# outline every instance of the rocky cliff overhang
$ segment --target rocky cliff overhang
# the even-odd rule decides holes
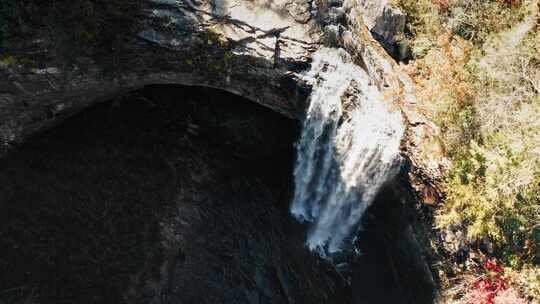
[[[301,74],[309,67],[311,56],[318,48],[329,43],[347,50],[359,65],[368,71],[374,82],[388,97],[389,101],[400,106],[411,130],[406,151],[417,167],[427,168],[432,176],[438,176],[437,169],[414,162],[416,142],[433,132],[433,126],[415,111],[412,80],[399,71],[399,66],[372,36],[364,21],[375,18],[380,26],[384,21],[386,9],[379,9],[380,5],[369,5],[370,1],[347,0],[343,1],[277,0],[234,0],[226,1],[204,0],[143,0],[138,18],[139,28],[130,37],[126,37],[118,48],[99,50],[106,55],[98,59],[78,53],[70,58],[64,58],[70,45],[59,45],[43,31],[31,39],[27,39],[13,55],[24,59],[6,64],[0,63],[0,145],[3,150],[23,140],[35,132],[59,123],[69,116],[101,101],[119,98],[139,88],[152,84],[176,84],[217,88],[239,95],[292,118],[301,118],[310,89],[302,80]],[[375,17],[378,11],[382,12],[380,18]],[[35,57],[41,60],[26,60]]]
[[[322,31],[310,15],[311,5],[306,1],[223,1],[221,6],[214,5],[214,1],[145,0],[141,13],[140,28],[133,37],[128,37],[120,52],[110,51],[110,56],[105,60],[95,60],[88,56],[76,56],[68,66],[67,61],[50,44],[50,39],[37,37],[14,55],[17,61],[9,64],[0,64],[0,141],[4,147],[12,143],[21,141],[34,132],[55,124],[70,115],[98,102],[119,97],[126,93],[151,84],[174,84],[204,86],[228,91],[268,107],[288,117],[299,117],[305,96],[299,89],[298,73],[308,67],[310,56],[320,45]],[[17,60],[38,53],[44,60],[40,63],[30,60]]]

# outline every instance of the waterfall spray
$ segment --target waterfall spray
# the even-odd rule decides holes
[[[311,223],[307,244],[311,249],[319,248],[331,253],[338,251],[347,237],[354,236],[362,216],[386,181],[394,177],[398,171],[400,161],[399,148],[404,129],[401,114],[397,111],[393,111],[383,98],[376,86],[372,85],[368,74],[352,62],[349,55],[342,49],[323,48],[314,55],[312,66],[305,76],[313,88],[300,140],[297,146],[297,158],[294,171],[295,185],[295,192],[291,208],[291,212],[298,220]]]

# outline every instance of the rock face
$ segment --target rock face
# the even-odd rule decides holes
[[[249,1],[245,0],[205,1],[144,0],[139,8],[136,32],[127,34],[119,44],[95,51],[99,56],[71,50],[69,42],[62,44],[57,43],[71,29],[53,28],[28,32],[24,41],[14,42],[11,51],[15,57],[14,62],[0,64],[0,141],[4,147],[23,140],[29,134],[52,125],[92,104],[119,96],[150,84],[175,84],[204,86],[225,90],[259,103],[289,117],[301,117],[308,88],[303,84],[301,74],[309,65],[311,54],[327,41],[331,40],[353,52],[358,62],[371,72],[382,69],[389,73],[395,73],[388,63],[374,62],[371,57],[381,56],[378,47],[369,34],[364,32],[364,19],[373,33],[381,36],[385,43],[394,44],[394,36],[402,26],[402,16],[387,5],[372,1],[313,1],[303,0]]]
[[[309,62],[310,55],[320,44],[321,33],[315,21],[311,20],[310,5],[308,1],[283,0],[279,1],[181,1],[145,0],[141,6],[139,26],[136,34],[125,38],[120,51],[106,50],[109,54],[103,60],[77,53],[72,59],[62,57],[68,45],[55,46],[61,49],[54,52],[55,32],[48,37],[46,33],[34,32],[35,37],[30,38],[13,47],[13,51],[20,60],[14,64],[0,64],[0,140],[5,145],[22,139],[28,135],[94,103],[115,97],[150,84],[176,84],[205,86],[225,90],[267,106],[289,117],[299,117],[305,97],[298,89],[297,72],[301,71]]]
[[[27,32],[24,41],[14,42],[11,51],[16,58],[15,62],[0,65],[0,141],[4,146],[20,141],[33,132],[56,123],[66,117],[94,103],[113,98],[150,84],[171,84],[196,85],[222,89],[259,103],[290,117],[301,117],[307,90],[301,80],[301,73],[309,65],[311,54],[329,39],[339,44],[351,45],[351,33],[363,30],[365,21],[372,33],[385,45],[395,45],[395,36],[403,28],[403,16],[387,4],[376,1],[337,1],[323,2],[303,0],[255,1],[240,0],[216,1],[186,1],[146,0],[139,7],[136,32],[123,37],[120,44],[95,51],[100,57],[70,49],[69,41],[63,44],[57,42],[70,30],[54,28]],[[368,62],[373,55],[380,56],[369,50],[357,55],[358,61]],[[365,49],[374,49],[374,43],[362,41]],[[355,37],[354,41],[371,39],[369,34],[362,37]],[[347,19],[355,21],[347,24]]]
[[[395,35],[402,25],[399,13],[376,1],[240,0],[143,0],[137,15],[138,26],[116,46],[99,49],[100,56],[69,52],[69,43],[58,43],[57,27],[31,31],[25,41],[12,43],[16,62],[0,63],[0,155],[10,151],[2,166],[20,174],[18,180],[8,177],[1,194],[12,202],[25,201],[35,204],[35,197],[51,195],[45,201],[62,194],[68,202],[78,195],[98,201],[117,200],[121,205],[94,205],[97,210],[109,210],[115,219],[132,212],[137,221],[116,227],[118,234],[107,236],[112,243],[122,239],[122,232],[133,233],[126,241],[98,258],[126,259],[124,249],[133,247],[134,264],[110,269],[96,268],[93,282],[80,282],[73,290],[84,290],[89,294],[101,293],[102,298],[113,294],[130,303],[192,303],[201,298],[210,303],[346,303],[351,297],[339,273],[302,248],[303,236],[293,236],[301,228],[290,221],[287,212],[290,170],[276,165],[288,159],[272,159],[272,154],[280,153],[283,142],[271,140],[270,132],[251,130],[262,124],[251,121],[247,126],[234,117],[210,132],[201,126],[216,124],[215,117],[229,109],[210,110],[199,106],[181,119],[170,118],[156,130],[173,133],[165,136],[142,123],[137,137],[115,134],[116,126],[106,129],[95,127],[105,138],[115,132],[111,150],[97,140],[91,147],[63,145],[55,141],[81,126],[61,129],[57,135],[32,142],[20,151],[12,150],[32,136],[59,124],[93,105],[112,99],[111,112],[134,100],[139,109],[127,108],[139,113],[151,112],[158,102],[132,92],[151,85],[179,85],[207,87],[229,92],[261,105],[289,118],[301,119],[310,90],[302,76],[311,63],[312,54],[324,44],[344,48],[392,103],[400,107],[408,123],[409,138],[403,145],[403,155],[410,159],[414,176],[436,176],[437,170],[416,161],[418,142],[432,133],[429,122],[416,112],[411,83],[372,35],[379,35],[378,40],[393,44]],[[36,189],[24,182],[29,175],[35,183],[67,159],[66,166],[50,175],[53,186]],[[212,140],[197,142],[196,138],[218,131],[228,133],[226,146],[212,146]],[[82,171],[83,185],[103,185],[98,195],[77,185],[62,182],[80,176],[72,167]],[[15,223],[4,230],[9,236],[25,218],[40,218],[40,208],[28,214],[14,214]],[[101,259],[77,265],[79,251],[73,258],[80,271],[95,269]],[[111,218],[96,211],[94,229],[108,230],[98,217]],[[67,221],[81,217],[80,210],[67,208]],[[45,272],[61,262],[45,257]],[[424,260],[406,257],[417,265],[427,276]],[[12,246],[15,262],[24,264],[24,257]],[[269,124],[279,130],[296,128],[293,124]],[[285,131],[286,147],[290,147],[294,136]],[[142,198],[133,185],[142,185],[141,191],[151,196]],[[105,119],[110,111],[102,109],[96,116]],[[248,171],[263,164],[269,166],[260,172]],[[415,231],[406,225],[408,238],[414,238]],[[151,219],[138,222],[143,214],[151,214]],[[26,258],[38,248],[27,247]],[[142,167],[132,172],[134,159]],[[43,231],[31,230],[39,240]],[[118,186],[126,196],[115,196]],[[5,198],[0,207],[10,209]],[[183,132],[174,131],[178,121]],[[130,209],[130,200],[136,202],[134,211]],[[116,157],[128,155],[117,164]],[[61,244],[65,250],[74,244]],[[103,286],[94,282],[113,282]],[[151,141],[140,143],[147,135]],[[421,190],[424,179],[417,181]],[[52,244],[56,239],[44,237]],[[107,275],[119,275],[109,280]],[[232,158],[240,161],[229,163]]]
[[[17,150],[0,160],[0,223],[1,273],[2,302],[17,303],[28,297],[35,303],[65,302],[94,303],[348,303],[348,288],[337,272],[303,247],[302,227],[287,216],[287,204],[292,184],[290,170],[297,123],[232,95],[159,86],[140,91],[119,103],[104,103],[71,118],[62,125],[31,139]]]
[[[419,217],[422,212],[412,207],[415,199],[411,195],[410,186],[404,183],[405,179],[401,179],[393,182],[391,186],[381,191],[375,204],[364,217],[362,224],[364,229],[358,235],[357,249],[362,253],[355,261],[353,276],[353,303],[401,303],[405,304],[428,303],[437,303],[437,284],[430,270],[430,265],[435,262],[429,245],[430,227],[422,223],[427,219]],[[367,277],[365,273],[375,273]]]
[[[358,5],[362,8],[364,22],[369,29],[375,39],[380,42],[389,53],[398,57],[401,56],[399,48],[397,37],[403,33],[405,24],[405,15],[397,8],[391,5],[388,0],[359,0]]]

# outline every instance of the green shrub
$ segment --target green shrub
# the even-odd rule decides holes
[[[524,260],[537,261],[540,257],[536,249],[527,254],[526,245],[540,248],[539,228],[540,218],[540,151],[538,147],[540,143],[540,99],[537,87],[540,81],[540,36],[535,29],[534,19],[517,25],[514,29],[494,36],[483,47],[469,64],[475,73],[474,98],[474,106],[476,110],[476,118],[479,123],[481,145],[473,142],[469,145],[469,152],[454,159],[454,166],[449,174],[447,188],[448,198],[439,215],[439,225],[444,226],[465,222],[471,241],[487,237],[496,240],[507,256],[519,254]]]
[[[461,0],[447,1],[417,0],[397,0],[398,4],[408,15],[408,43],[412,46],[415,59],[406,67],[417,86],[418,108],[440,128],[438,141],[442,147],[443,154],[450,159],[452,164],[442,185],[445,193],[445,200],[438,210],[435,222],[441,230],[453,226],[464,227],[469,244],[492,243],[499,259],[509,266],[520,276],[520,271],[537,274],[540,269],[540,39],[538,0],[508,1],[483,1]],[[526,283],[521,279],[521,290],[532,299],[540,302],[539,281]]]
[[[524,9],[530,1],[524,1],[526,5],[513,5],[515,1],[495,0],[487,0],[483,1],[471,0],[394,0],[395,4],[405,12],[407,17],[406,28],[407,34],[404,40],[409,44],[416,58],[424,57],[429,49],[437,46],[436,39],[442,34],[449,32],[462,38],[478,46],[482,45],[491,34],[503,31],[522,21],[530,13]]]

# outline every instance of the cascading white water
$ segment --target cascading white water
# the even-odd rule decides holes
[[[397,174],[400,160],[399,147],[404,130],[401,113],[392,110],[376,87],[372,85],[369,76],[364,70],[352,63],[348,54],[342,49],[323,48],[314,55],[311,70],[305,74],[306,79],[313,87],[301,137],[297,147],[297,159],[294,172],[295,180],[295,192],[290,212],[299,220],[311,222],[311,228],[308,235],[307,245],[312,249],[320,248],[330,253],[338,251],[346,238],[352,236],[357,230],[362,215],[372,202],[383,184]],[[349,104],[343,104],[342,100],[349,100]]]

